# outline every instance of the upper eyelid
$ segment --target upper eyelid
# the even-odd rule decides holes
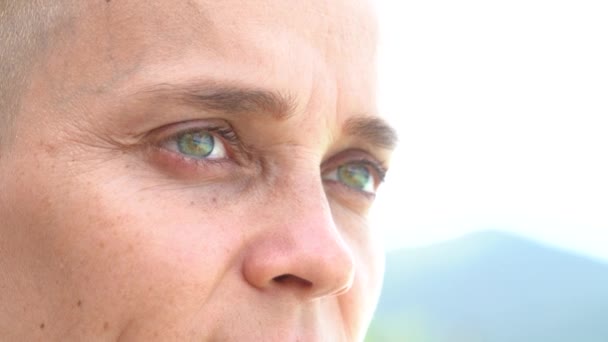
[[[191,133],[202,132],[207,132],[213,136],[221,138],[221,140],[228,140],[229,142],[233,140],[233,137],[228,135],[234,131],[232,129],[228,129],[229,131],[224,130],[223,128],[217,127],[194,127],[192,128],[178,131],[168,135],[161,139],[161,142],[165,142],[173,140],[182,135]]]
[[[210,130],[208,131],[216,130],[222,126],[228,128],[232,128],[228,123],[222,120],[203,121],[199,120],[190,120],[187,121],[169,124],[156,128],[146,133],[146,139],[159,141],[166,140],[181,134],[203,130]]]

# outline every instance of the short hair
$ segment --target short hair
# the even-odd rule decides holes
[[[31,71],[34,66],[41,58],[48,47],[52,45],[52,31],[59,22],[59,18],[67,14],[67,0],[0,0],[0,146],[10,139],[9,129],[20,110],[23,91],[27,88],[31,75]]]

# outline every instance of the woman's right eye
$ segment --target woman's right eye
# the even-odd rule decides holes
[[[158,128],[150,133],[149,139],[152,143],[147,145],[152,148],[146,149],[150,162],[173,177],[194,180],[203,180],[224,178],[236,175],[247,167],[247,160],[242,145],[236,133],[229,124],[217,120],[217,122],[199,121],[186,122],[169,125]]]
[[[227,158],[226,148],[223,141],[208,129],[198,129],[196,130],[191,130],[177,134],[173,137],[167,140],[163,146],[165,148],[184,157],[193,159],[202,160],[207,159],[212,160],[223,159]]]

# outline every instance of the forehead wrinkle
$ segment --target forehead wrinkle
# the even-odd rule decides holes
[[[279,121],[286,120],[295,113],[296,103],[295,97],[286,92],[281,92],[259,88],[241,87],[230,84],[223,84],[216,82],[202,82],[179,85],[165,83],[152,86],[138,92],[137,95],[144,95],[172,99],[208,111],[231,115],[262,114],[267,114]]]
[[[122,0],[116,1],[90,2],[83,13],[80,20],[81,26],[80,31],[87,31],[90,37],[77,37],[85,40],[95,36],[94,46],[110,63],[123,64],[128,60],[134,63],[152,62],[166,59],[170,56],[172,51],[196,44],[210,48],[214,46],[217,39],[216,34],[216,28],[209,18],[209,14],[199,7],[193,0],[183,1],[149,2],[138,0]]]

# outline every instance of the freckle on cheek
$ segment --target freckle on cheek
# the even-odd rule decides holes
[[[44,149],[47,154],[51,155],[56,151],[56,147],[50,144],[42,144],[42,145]]]
[[[43,330],[44,330],[45,326],[45,323],[41,323],[40,325],[40,329]]]

